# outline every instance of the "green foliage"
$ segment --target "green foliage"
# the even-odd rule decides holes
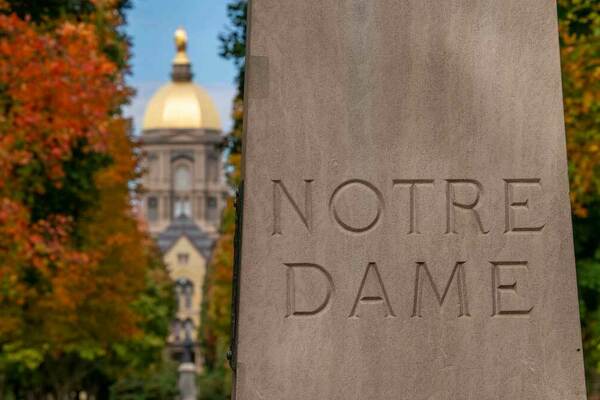
[[[159,377],[166,391],[171,383],[171,391],[176,389],[176,380],[170,379],[171,374],[176,375],[176,366],[165,361],[162,356],[162,352],[165,346],[165,340],[169,331],[169,322],[176,309],[175,299],[172,295],[174,290],[172,281],[160,273],[163,267],[158,261],[158,251],[151,269],[147,274],[145,290],[132,306],[141,319],[139,322],[140,334],[135,336],[131,341],[113,344],[109,360],[106,365],[105,374],[116,380],[115,389],[137,382],[147,383],[150,389],[154,387],[154,379]]]
[[[230,393],[230,389],[232,386],[232,375],[230,372],[229,366],[226,360],[226,355],[229,348],[229,336],[225,335],[217,339],[216,346],[216,355],[210,369],[207,369],[198,379],[198,386],[200,389],[200,400],[220,400],[229,399]]]
[[[235,188],[239,182],[239,159],[237,156],[241,155],[241,139],[243,116],[244,81],[245,71],[246,39],[247,17],[247,0],[234,0],[228,6],[228,16],[230,21],[230,25],[225,32],[219,36],[221,43],[221,56],[234,62],[238,69],[236,77],[237,89],[237,93],[234,102],[232,115],[234,122],[234,126],[232,132],[226,137],[225,144],[226,150],[235,157],[230,162],[230,167],[236,171],[230,177],[230,182]]]
[[[174,398],[177,393],[177,366],[166,361],[162,356],[169,327],[169,321],[175,310],[172,282],[159,272],[163,265],[155,263],[152,268],[148,271],[145,290],[132,306],[140,318],[139,323],[140,333],[127,341],[114,343],[106,350],[93,341],[73,343],[69,351],[63,353],[58,357],[49,357],[45,347],[38,348],[32,347],[26,341],[16,342],[3,347],[0,353],[0,398],[2,398],[2,384],[11,391],[5,395],[15,395],[19,398],[34,394],[41,395],[48,392],[60,393],[61,386],[56,386],[56,382],[62,382],[65,388],[75,389],[79,387],[84,387],[103,398],[101,394],[110,388],[111,398],[115,399],[156,400]]]
[[[205,369],[199,380],[199,384],[202,400],[222,400],[229,399],[232,379],[231,371],[226,360],[226,355],[230,345],[233,252],[233,236],[235,228],[235,212],[232,199],[229,200],[223,214],[220,237],[215,247],[205,281],[200,338],[205,361]],[[234,121],[233,130],[227,135],[224,144],[227,156],[228,183],[235,191],[241,180],[241,162],[243,115],[243,101],[246,35],[247,0],[234,0],[227,6],[230,25],[225,33],[219,36],[222,45],[221,56],[234,62],[238,69],[236,79],[238,90],[233,106],[232,116]]]
[[[590,213],[586,218],[574,217],[574,226],[575,248],[577,263],[577,272],[580,301],[580,312],[582,327],[585,360],[589,376],[597,374],[600,369],[600,234],[600,198],[590,205]]]
[[[246,48],[247,5],[247,0],[236,0],[228,5],[228,17],[230,21],[230,26],[226,28],[226,32],[218,36],[221,43],[221,50],[220,55],[226,59],[231,59],[238,68],[238,71],[236,79],[238,83],[238,93],[243,96],[243,83]]]
[[[560,0],[558,3],[558,13],[560,21],[566,24],[568,34],[580,36],[592,36],[596,34],[600,16],[598,0]]]
[[[173,399],[179,394],[177,388],[177,369],[175,364],[165,363],[161,368],[155,371],[150,371],[145,373],[123,379],[112,386],[110,390],[110,400],[158,400]]]
[[[136,177],[137,162],[135,145],[128,135],[129,125],[118,115],[129,94],[123,82],[128,60],[128,42],[121,30],[129,0],[36,1],[0,0],[2,82],[0,88],[2,122],[0,126],[0,347],[0,398],[63,398],[81,390],[99,399],[108,399],[111,386],[113,398],[128,398],[126,393],[135,393],[135,399],[164,399],[176,396],[176,366],[165,363],[162,357],[170,319],[174,311],[173,289],[160,256],[132,212],[131,183]]]
[[[88,0],[46,0],[42,1],[34,0],[8,0],[7,2],[10,6],[10,10],[16,13],[22,18],[28,16],[37,22],[42,22],[42,20],[49,20],[63,18],[67,16],[74,16],[78,18],[91,14],[95,8],[92,2]]]
[[[43,191],[30,190],[22,194],[27,197],[24,201],[32,209],[31,216],[32,220],[36,221],[52,214],[58,214],[71,215],[76,224],[82,213],[98,204],[98,190],[94,182],[95,173],[111,164],[111,158],[104,154],[92,153],[84,155],[81,149],[84,145],[79,145],[75,150],[72,158],[63,163],[65,174],[59,187],[46,181]],[[32,172],[32,176],[37,175]]]
[[[573,208],[574,243],[577,262],[577,271],[584,352],[588,383],[593,383],[600,370],[600,234],[600,144],[600,3],[596,0],[558,0],[560,32],[567,145],[569,156],[569,173],[571,184],[571,197]]]

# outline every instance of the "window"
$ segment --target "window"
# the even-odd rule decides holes
[[[174,207],[173,213],[175,218],[182,217],[187,217],[191,218],[192,215],[191,206],[190,200],[187,198],[176,197],[178,198],[175,198]]]
[[[189,254],[187,253],[178,253],[177,256],[177,261],[179,265],[187,265],[189,260]]]
[[[194,326],[193,321],[189,319],[184,322],[184,329],[185,341],[191,341],[193,340],[194,332]]]
[[[181,278],[176,281],[175,290],[176,294],[177,306],[178,311],[191,310],[192,308],[194,289],[194,284],[190,280],[185,278]]]
[[[148,173],[150,180],[154,182],[159,180],[159,163],[157,154],[151,152],[148,156]]]
[[[208,207],[211,208],[216,208],[217,204],[217,198],[212,196],[208,198]]]
[[[149,221],[154,222],[158,220],[158,199],[155,197],[149,197],[147,200],[147,217]]]
[[[193,292],[194,286],[193,288],[193,283],[189,280],[184,287],[183,293],[184,295],[184,300],[185,306],[187,310],[191,310],[192,308]]]
[[[175,171],[174,182],[175,190],[180,191],[185,191],[191,189],[191,176],[190,169],[186,166],[178,166]]]
[[[175,291],[176,309],[179,310],[180,310],[182,305],[181,303],[181,299],[183,296],[183,287],[177,282],[175,286]]]
[[[211,196],[207,198],[207,206],[206,210],[207,214],[206,217],[208,221],[215,221],[217,218],[217,201],[216,197],[212,196]]]
[[[171,331],[172,336],[175,343],[180,343],[181,341],[181,332],[182,324],[180,320],[177,319],[172,322]]]
[[[206,174],[208,182],[217,182],[219,179],[219,174],[218,170],[219,166],[219,159],[217,153],[210,152],[206,159]]]

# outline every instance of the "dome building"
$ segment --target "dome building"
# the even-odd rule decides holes
[[[142,182],[143,190],[141,209],[150,231],[157,241],[172,279],[175,283],[178,308],[172,326],[169,342],[171,353],[175,359],[182,360],[186,349],[192,348],[192,357],[198,368],[202,364],[197,350],[197,334],[200,318],[203,284],[207,265],[216,238],[227,191],[223,176],[220,146],[222,139],[220,118],[212,99],[206,91],[192,81],[191,64],[186,53],[187,35],[181,28],[175,32],[176,55],[172,63],[171,82],[164,85],[153,95],[146,108],[142,126],[141,146],[144,152]]]

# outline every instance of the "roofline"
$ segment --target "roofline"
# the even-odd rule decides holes
[[[211,242],[210,247],[204,250],[198,246],[186,232],[183,232],[176,240],[172,241],[170,245],[163,252],[162,250],[163,255],[169,252],[181,238],[181,237],[185,237],[192,245],[195,249],[205,257],[207,262],[210,260],[213,251],[217,240],[209,237]],[[207,253],[209,254],[205,254],[205,250]]]

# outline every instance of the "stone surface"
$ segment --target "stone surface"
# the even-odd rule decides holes
[[[178,383],[179,395],[180,400],[198,400],[198,392],[196,387],[196,383],[197,373],[196,367],[193,363],[189,362],[181,363],[178,369],[179,375]]]
[[[569,203],[555,0],[301,0],[252,0],[251,7],[247,85],[244,216],[238,328],[236,392],[238,400],[458,400],[475,399],[566,400],[585,399],[584,379]]]

